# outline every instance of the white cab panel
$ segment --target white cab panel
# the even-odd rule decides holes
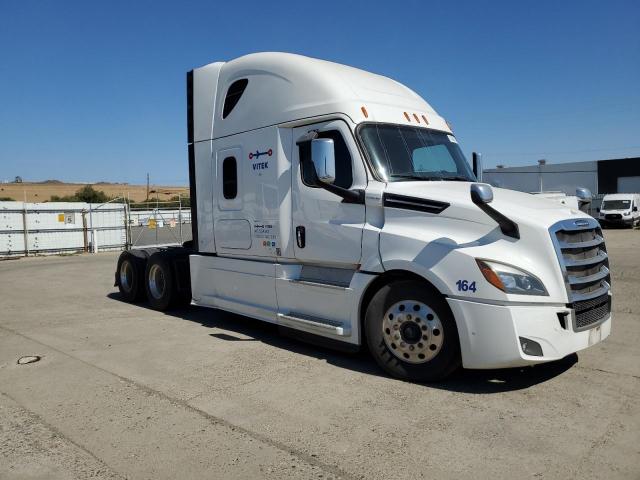
[[[217,243],[221,249],[240,249],[245,250],[250,249],[252,241],[251,234],[251,229],[249,221],[244,219],[223,219],[218,222],[216,231],[217,239]]]
[[[362,233],[365,219],[365,208],[363,204],[345,203],[342,198],[322,188],[310,186],[304,183],[301,172],[300,147],[294,143],[309,131],[316,130],[324,134],[328,132],[337,132],[342,136],[351,158],[353,180],[351,188],[364,188],[366,184],[366,177],[363,164],[351,132],[345,121],[335,120],[293,129],[293,149],[291,170],[292,212],[293,232],[303,227],[305,239],[304,245],[294,242],[295,258],[301,262],[335,266],[354,266],[360,262]],[[341,158],[336,149],[336,169],[339,176]]]
[[[281,208],[287,208],[281,204],[289,198],[288,184],[281,189],[281,182],[290,182],[286,148],[282,146],[278,130],[275,126],[239,134],[213,141],[213,146],[217,160],[214,199],[214,220],[216,224],[215,234],[219,254],[242,255],[249,257],[266,257],[274,259],[281,255],[281,246],[282,238],[279,217]],[[225,173],[224,161],[229,158],[235,159],[237,171],[234,186],[234,177],[228,166]],[[284,165],[283,169],[279,168],[280,160]],[[283,232],[288,235],[288,225]]]
[[[276,321],[275,270],[275,265],[271,263],[232,259],[212,256],[190,255],[190,260],[192,295],[193,300],[196,304],[204,306],[215,307],[272,322]]]
[[[213,188],[215,177],[215,158],[212,158],[211,141],[202,141],[194,144],[196,177],[197,203],[198,251],[205,253],[215,253],[216,249],[214,231],[214,207]]]

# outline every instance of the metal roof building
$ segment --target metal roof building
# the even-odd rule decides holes
[[[589,188],[594,195],[599,195],[611,193],[640,193],[640,157],[631,158],[550,164],[540,161],[538,165],[487,169],[483,171],[483,181],[497,187],[507,188],[525,192],[560,191],[570,195],[575,195],[576,188],[583,187]]]

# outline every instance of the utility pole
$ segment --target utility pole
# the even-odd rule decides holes
[[[543,168],[546,163],[546,159],[541,159],[539,160],[538,161],[538,165],[539,185],[539,191],[543,193]]]
[[[149,199],[149,173],[147,173],[146,193],[146,199],[144,200],[148,201]]]

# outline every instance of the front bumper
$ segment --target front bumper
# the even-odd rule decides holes
[[[633,217],[622,217],[624,218],[617,219],[613,219],[599,218],[598,220],[601,225],[624,225],[626,226],[633,225],[634,219]]]
[[[563,328],[557,314],[570,311],[567,307],[543,305],[510,306],[498,305],[448,298],[448,302],[455,318],[459,334],[463,367],[472,369],[502,368],[524,366],[556,360],[600,342],[610,335],[612,316],[596,327],[580,332],[573,331],[571,322],[567,322],[567,328]],[[542,348],[542,356],[527,355],[522,350],[519,337],[524,337],[539,343]]]

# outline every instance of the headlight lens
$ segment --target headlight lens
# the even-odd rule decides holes
[[[631,214],[631,212],[624,212],[623,215],[626,216],[630,216]]]
[[[495,287],[504,292],[512,294],[549,296],[542,282],[536,277],[529,273],[511,266],[492,261],[476,259],[476,261],[485,279]]]

